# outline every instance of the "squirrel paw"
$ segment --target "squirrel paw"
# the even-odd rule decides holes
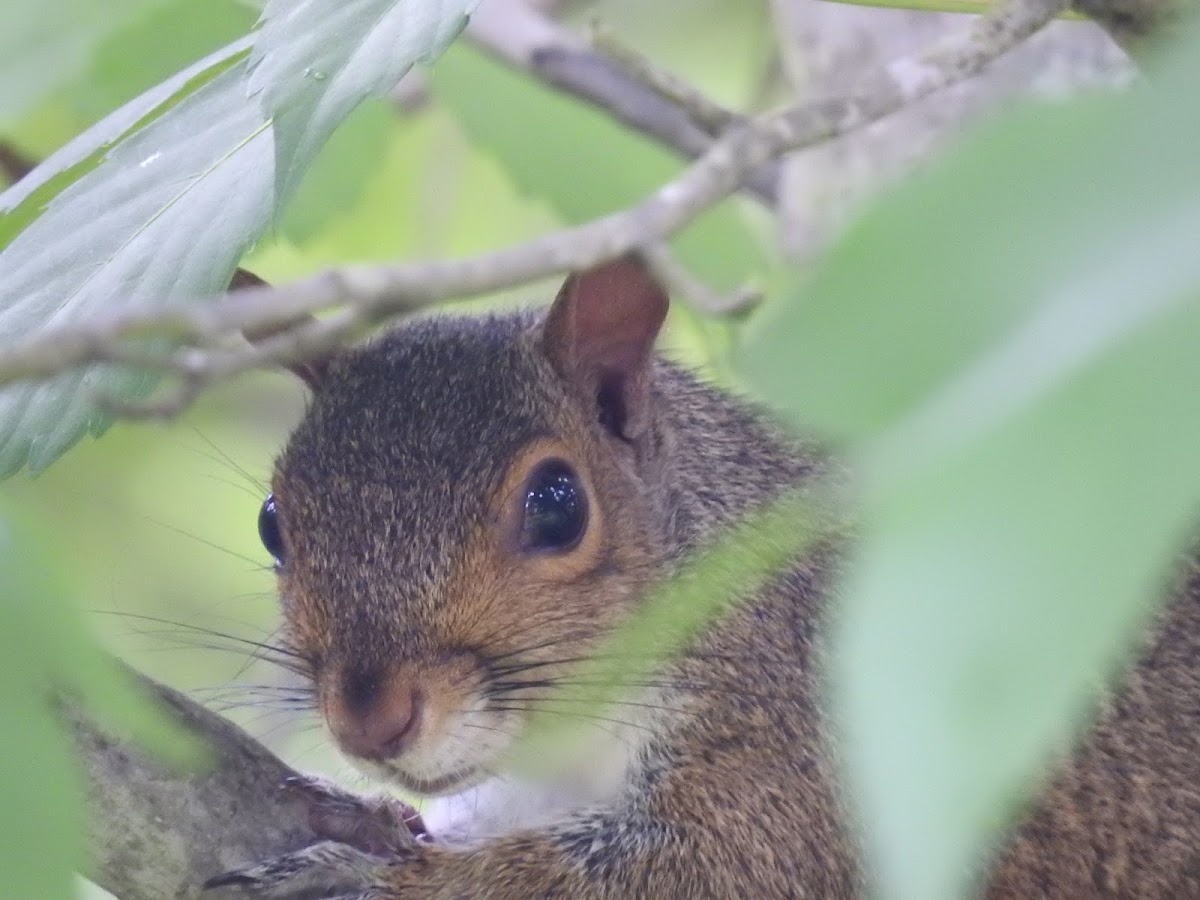
[[[231,888],[250,896],[278,900],[385,900],[390,896],[386,891],[385,874],[398,860],[367,853],[349,845],[333,841],[323,841],[299,851],[282,855],[262,863],[214,877],[203,884],[203,889]]]
[[[385,891],[385,875],[411,856],[420,845],[432,842],[418,813],[409,805],[388,797],[360,797],[322,779],[299,775],[286,778],[281,788],[297,793],[307,809],[309,824],[320,840],[306,848],[214,877],[205,883],[203,889],[231,888],[253,897],[293,900],[382,900],[395,894]]]
[[[310,826],[319,837],[349,845],[370,854],[387,855],[400,853],[414,842],[427,843],[432,841],[419,814],[409,805],[390,797],[364,797],[350,793],[323,779],[309,776],[294,775],[284,779],[283,788],[299,795],[307,807]]]

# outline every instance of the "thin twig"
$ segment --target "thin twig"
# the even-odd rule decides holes
[[[800,189],[807,178],[815,177],[822,167],[814,166],[812,154],[792,153],[780,160],[780,177],[777,201],[777,244],[784,259],[796,265],[808,262],[821,242],[817,236],[822,232],[818,224],[819,213],[808,192]],[[798,23],[805,13],[805,7],[790,0],[771,0],[770,7],[774,28],[780,80],[790,96],[799,99],[811,91],[812,81],[808,58],[800,45]]]
[[[761,290],[745,285],[727,293],[717,291],[697,277],[662,242],[643,248],[643,255],[654,274],[671,295],[681,297],[692,307],[708,315],[723,316],[746,313],[755,307],[763,298]]]
[[[647,58],[622,42],[596,20],[590,25],[589,37],[593,46],[611,59],[621,64],[626,72],[650,90],[683,108],[692,120],[710,135],[716,137],[743,118],[717,103],[677,76],[663,69]]]
[[[548,86],[588,103],[631,129],[652,138],[690,159],[698,158],[712,146],[714,134],[693,119],[693,110],[651,89],[617,60],[591,49],[584,40],[519,0],[490,0],[477,8],[466,31],[467,39],[493,57],[540,80]],[[774,162],[766,161],[759,171],[746,174],[742,184],[749,192],[768,205],[774,204],[778,174]]]
[[[35,164],[24,154],[9,142],[0,141],[0,173],[9,183],[14,183],[20,180],[32,170]]]
[[[80,364],[112,358],[123,338],[152,334],[206,347],[234,332],[267,332],[320,310],[336,310],[325,318],[309,320],[244,350],[176,350],[156,361],[143,357],[143,366],[181,373],[202,385],[228,375],[281,362],[295,362],[327,352],[374,324],[447,298],[477,295],[594,264],[635,249],[645,248],[673,234],[730,193],[755,169],[785,152],[822,141],[877,120],[945,86],[969,77],[1037,30],[1065,7],[1064,0],[1019,0],[973,22],[963,33],[920,55],[897,60],[873,73],[850,95],[793,106],[734,127],[676,179],[631,208],[508,249],[460,261],[410,265],[353,267],[273,288],[251,288],[202,305],[127,310],[77,325],[48,329],[0,353],[0,384],[26,378],[46,377]],[[158,413],[174,411],[197,390],[193,384],[175,405],[159,406]]]

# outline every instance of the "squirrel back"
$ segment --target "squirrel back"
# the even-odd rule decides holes
[[[548,313],[431,319],[407,325],[328,361],[308,410],[278,462],[262,531],[278,562],[287,640],[311,673],[321,713],[342,750],[363,770],[412,793],[446,798],[428,821],[437,841],[390,867],[372,896],[528,898],[859,897],[866,892],[855,832],[844,806],[821,682],[824,619],[843,551],[831,540],[811,550],[733,612],[708,624],[682,655],[623,685],[613,712],[584,722],[597,730],[592,760],[538,780],[507,766],[534,712],[568,715],[552,694],[692,551],[793,487],[838,477],[837,466],[821,448],[786,435],[747,402],[715,390],[652,353],[668,300],[638,261],[626,258],[570,277]],[[1200,849],[1200,747],[1200,625],[1192,594],[1170,606],[1168,625],[1103,722],[1016,832],[989,885],[994,897],[1154,896]],[[1139,823],[1154,827],[1153,838],[1134,836]]]

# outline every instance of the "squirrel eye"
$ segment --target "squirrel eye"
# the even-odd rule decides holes
[[[277,565],[281,566],[285,559],[285,551],[279,524],[279,516],[274,496],[272,494],[267,496],[261,508],[258,519],[258,527],[259,535],[263,545],[275,560]]]
[[[577,475],[567,463],[557,458],[543,463],[533,473],[526,488],[522,534],[523,544],[529,550],[569,550],[577,544],[585,529],[587,518],[587,499]]]

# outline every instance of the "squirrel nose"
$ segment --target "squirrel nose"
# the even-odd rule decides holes
[[[327,709],[327,721],[340,747],[350,755],[374,761],[385,761],[401,754],[413,742],[419,729],[424,704],[418,690],[402,684],[381,683],[376,681],[371,690],[364,693],[360,684],[347,683],[344,698]]]

